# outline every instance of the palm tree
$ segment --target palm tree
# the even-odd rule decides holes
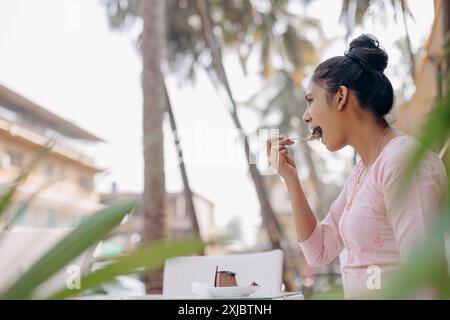
[[[317,22],[311,19],[299,19],[286,10],[287,1],[272,1],[270,11],[266,12],[252,10],[256,24],[252,29],[252,24],[246,20],[240,23],[241,28],[235,28],[240,31],[223,38],[225,43],[239,47],[250,30],[256,30],[255,35],[263,35],[261,58],[263,65],[262,73],[266,78],[272,75],[274,69],[271,58],[271,54],[278,54],[283,61],[287,69],[291,68],[295,80],[298,86],[303,79],[305,66],[315,63],[317,59],[313,45],[305,38],[301,37],[297,27],[313,27],[321,31]],[[198,11],[200,15],[206,45],[211,53],[211,62],[209,70],[216,78],[225,90],[232,106],[230,114],[237,129],[242,132],[242,128],[237,111],[237,105],[232,93],[223,65],[221,49],[213,31],[216,26],[212,19],[214,15],[209,8],[210,4],[203,0],[197,0]],[[250,175],[255,185],[261,208],[263,223],[268,233],[272,246],[276,248],[281,248],[283,243],[288,243],[286,238],[268,198],[267,188],[255,164],[249,163],[249,169]],[[299,274],[291,256],[297,254],[284,245],[286,256],[284,268],[284,281],[288,290],[293,290],[295,286],[294,274]],[[282,41],[276,41],[280,38],[276,33],[276,26],[283,15],[288,24],[281,36]],[[243,142],[247,159],[254,159],[249,147],[248,142],[245,138]],[[242,6],[247,9],[252,9],[251,1],[247,1],[247,5]],[[233,25],[233,22],[217,25],[223,28],[228,25]],[[309,164],[314,172],[314,165],[311,160]],[[243,63],[245,72],[245,61],[240,54]],[[230,19],[236,15],[230,14]],[[227,34],[225,29],[221,34]]]
[[[190,216],[194,235],[200,236],[200,232],[192,193],[184,161],[183,154],[181,147],[180,140],[177,134],[177,126],[171,103],[164,80],[163,74],[161,77],[164,87],[165,111],[167,111],[176,149],[178,154],[179,166],[184,188],[184,194],[188,216]],[[131,27],[139,17],[139,5],[142,0],[129,0],[125,1],[111,0],[105,0],[106,2],[108,16],[111,28],[121,30]],[[175,35],[178,35],[178,31],[173,32],[170,26],[179,21],[184,21],[179,19],[173,20],[169,19],[174,15],[167,15],[165,21],[166,28],[168,25],[170,30],[165,30],[165,37],[170,34],[169,38]],[[139,37],[137,38],[136,45],[139,51],[142,52],[143,46],[143,33],[140,33]],[[167,12],[173,12],[173,1],[166,2]],[[171,54],[174,50],[170,50],[166,53]],[[174,61],[173,57],[167,60]],[[166,46],[167,42],[164,43]]]
[[[161,48],[164,48],[165,40],[164,28],[165,24],[165,0],[141,1],[141,13],[143,21],[142,46],[143,66],[142,77],[143,99],[143,143],[144,165],[144,190],[142,200],[142,207],[144,218],[144,242],[151,242],[166,237],[167,233],[165,195],[165,186],[162,121],[166,105],[166,100],[160,71],[161,55]],[[147,291],[150,293],[162,291],[162,269],[147,274]]]
[[[278,53],[280,48],[285,48],[281,54],[289,62],[297,80],[301,80],[304,74],[303,69],[308,62],[308,54],[315,47],[308,41],[294,32],[302,28],[318,25],[317,21],[306,19],[302,20],[287,12],[286,8],[289,1],[283,0],[270,1],[270,10],[253,6],[253,1],[249,0],[224,2],[216,0],[206,1],[167,0],[167,11],[171,13],[167,17],[167,56],[170,68],[190,78],[195,78],[195,65],[205,69],[218,89],[224,88],[233,107],[230,114],[237,129],[242,132],[242,128],[237,112],[237,106],[227,79],[223,65],[220,45],[237,48],[245,71],[246,60],[249,56],[254,43],[260,44],[263,76],[270,76],[272,72],[272,57]],[[283,233],[268,199],[263,179],[255,165],[250,164],[249,169],[260,203],[263,223],[267,230],[273,247],[281,247],[283,240]],[[115,10],[112,15],[111,21],[120,26],[137,14],[133,10],[138,0],[121,1],[117,0],[109,0],[114,6]],[[248,141],[244,139],[244,148],[248,159],[252,159]],[[288,289],[294,289],[294,281],[292,277],[284,280]],[[279,32],[281,21],[288,21],[287,26],[283,32]],[[288,45],[293,45],[293,40],[298,40],[299,45],[296,52]],[[218,29],[220,44],[212,29]],[[280,39],[285,39],[284,46],[280,46]],[[144,42],[141,35],[137,43]]]
[[[200,238],[200,231],[195,208],[193,200],[193,194],[189,182],[186,169],[184,164],[184,160],[182,148],[180,143],[180,139],[178,135],[178,131],[172,106],[166,86],[164,82],[164,88],[166,100],[166,105],[170,124],[174,140],[174,142],[178,155],[179,166],[182,178],[184,189],[184,193],[186,206],[186,210],[188,215],[191,219],[192,226],[194,234]]]
[[[165,183],[163,149],[163,131],[162,127],[163,115],[166,108],[166,98],[160,71],[160,65],[162,58],[162,50],[165,46],[165,1],[161,0],[143,1],[131,0],[126,2],[120,1],[106,1],[107,10],[111,28],[124,28],[128,17],[141,17],[143,24],[143,29],[141,37],[141,47],[143,62],[142,79],[143,105],[143,145],[144,167],[144,189],[142,197],[142,211],[144,219],[143,237],[145,242],[150,242],[167,237],[167,228]],[[162,292],[162,269],[147,274],[147,292],[152,293]]]
[[[381,0],[343,0],[343,2],[340,17],[340,21],[344,23],[347,29],[346,41],[351,34],[355,26],[363,24],[364,20],[368,17],[369,9],[372,7],[376,7],[382,13],[386,12],[387,9],[386,4],[387,1]],[[412,47],[407,22],[407,17],[414,19],[406,0],[390,0],[390,6],[394,13],[394,17],[397,23],[397,11],[400,11],[402,18],[405,34],[407,54],[408,54],[410,65],[410,72],[411,78],[414,78],[415,66],[415,56]]]

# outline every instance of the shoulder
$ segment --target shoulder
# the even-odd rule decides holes
[[[419,142],[412,136],[407,134],[403,134],[393,138],[388,142],[380,155],[380,163],[385,164],[390,163],[394,163],[400,161],[402,162],[410,159],[414,152],[419,146]]]
[[[411,159],[415,151],[419,145],[419,143],[412,135],[403,134],[395,137],[388,142],[381,151],[378,158],[374,164],[374,171],[380,174],[385,170],[392,167],[399,168],[407,165],[409,160]]]
[[[374,170],[376,175],[383,184],[383,180],[384,180],[394,177],[398,178],[407,167],[412,159],[417,149],[420,145],[420,142],[411,135],[403,134],[392,139],[385,147],[382,151],[378,160],[374,165]],[[419,167],[416,172],[418,176],[424,179],[435,179],[438,184],[442,184],[445,179],[446,181],[446,172],[445,167],[442,161],[436,153],[428,149]]]

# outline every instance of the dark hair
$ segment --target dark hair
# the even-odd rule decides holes
[[[348,52],[347,50],[344,56],[339,56],[333,57],[323,62],[316,68],[312,77],[313,82],[322,84],[330,94],[335,94],[341,85],[345,86],[354,92],[361,106],[373,112],[377,119],[384,121],[384,116],[391,110],[394,103],[394,94],[392,85],[389,79],[385,76],[383,72],[387,65],[388,61],[388,56],[384,49],[380,47],[377,39],[373,35],[364,34],[351,41]]]

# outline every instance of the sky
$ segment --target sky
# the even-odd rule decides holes
[[[86,148],[100,166],[108,170],[95,183],[99,191],[108,191],[113,181],[117,183],[119,190],[140,192],[143,186],[142,131],[142,94],[140,84],[141,62],[130,33],[110,31],[104,7],[99,0],[1,0],[0,5],[0,83],[14,90],[42,106],[106,140],[107,143]],[[240,217],[244,227],[245,242],[252,243],[259,224],[258,203],[252,182],[249,178],[241,147],[233,142],[236,136],[232,121],[228,115],[226,99],[218,95],[206,75],[200,72],[196,84],[181,84],[175,75],[169,75],[167,82],[178,126],[183,137],[183,146],[188,159],[187,168],[193,190],[215,203],[217,225],[223,226],[236,215]],[[307,9],[306,13],[320,20],[329,44],[321,52],[321,60],[336,55],[342,55],[346,48],[343,36],[346,30],[338,24],[341,0],[315,0]],[[403,35],[403,26],[395,23],[389,12],[386,23],[369,20],[364,27],[356,29],[354,35],[364,32],[374,33],[390,55],[390,63],[386,71],[396,88],[403,79],[396,74],[396,66],[403,57],[394,47],[394,42]],[[415,21],[408,20],[413,48],[419,48],[429,33],[434,16],[432,0],[409,0]],[[224,59],[233,92],[239,101],[243,101],[257,91],[261,83],[257,75],[244,76],[234,56],[228,55]],[[165,125],[166,190],[179,191],[182,187],[167,120]],[[246,130],[250,132],[257,129],[258,119],[251,111],[243,110],[239,113]],[[335,157],[326,163],[331,172],[341,172],[344,167]],[[344,159],[352,154],[348,148],[339,152]],[[322,154],[326,154],[325,148],[316,143],[313,147]],[[304,8],[294,8],[304,15]]]

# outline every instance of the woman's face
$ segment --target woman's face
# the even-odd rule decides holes
[[[307,89],[305,97],[308,103],[308,107],[303,116],[304,121],[310,124],[311,134],[318,134],[321,138],[322,143],[331,151],[336,151],[342,148],[346,145],[345,132],[345,119],[341,99],[343,98],[342,93],[340,90],[335,94],[333,94],[331,101],[327,97],[327,91],[319,84],[311,82]]]

